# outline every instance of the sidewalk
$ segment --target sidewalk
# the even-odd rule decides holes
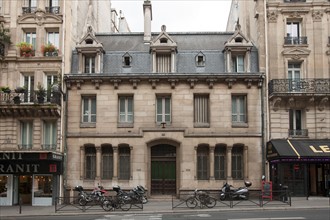
[[[261,207],[254,205],[238,206],[234,206],[233,208],[222,206],[217,206],[211,209],[202,209],[198,207],[194,209],[185,208],[184,206],[177,208],[172,209],[172,200],[168,199],[164,200],[154,199],[150,199],[148,203],[143,206],[143,210],[139,209],[132,209],[126,213],[167,213],[184,212],[188,211],[190,212],[213,211],[234,211],[238,209],[241,210],[256,210],[260,209],[267,210],[282,209],[280,210],[297,209],[313,209],[330,208],[330,197],[309,197],[308,201],[305,197],[293,197],[291,206],[284,204],[276,204],[266,205]],[[0,206],[0,219],[2,220],[6,217],[21,216],[38,216],[61,215],[74,215],[93,214],[103,214],[101,213],[108,214],[102,208],[98,207],[94,210],[89,210],[85,212],[77,209],[73,211],[61,211],[55,212],[55,206],[21,206],[21,211],[19,206]],[[119,210],[110,213],[124,213],[126,212]]]

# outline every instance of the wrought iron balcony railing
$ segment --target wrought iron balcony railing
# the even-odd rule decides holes
[[[47,92],[46,96],[42,99],[38,99],[37,94],[36,96],[36,91],[31,91],[29,92],[20,93],[12,92],[8,93],[0,92],[0,105],[15,105],[29,103],[38,103],[40,104],[49,103],[61,105],[61,94],[57,92]]]
[[[289,45],[298,45],[307,44],[307,37],[285,37],[284,40],[284,44]]]
[[[289,137],[308,137],[308,129],[303,129],[299,130],[288,130],[288,133]]]
[[[19,150],[31,150],[32,148],[32,144],[19,144],[18,147]]]
[[[43,150],[50,150],[55,151],[57,146],[57,144],[43,144],[42,147]]]
[[[36,12],[37,8],[38,7],[22,7],[22,10],[23,14],[33,13]]]
[[[55,6],[51,7],[47,7],[45,8],[46,12],[56,14],[60,14],[60,7],[58,6]]]
[[[289,3],[293,3],[302,2],[306,2],[306,0],[284,0],[284,2]]]
[[[269,95],[283,94],[302,93],[324,94],[329,94],[330,92],[330,79],[301,79],[297,80],[283,79],[273,79],[268,83],[269,91]]]

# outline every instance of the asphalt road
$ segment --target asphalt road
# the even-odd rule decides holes
[[[229,211],[223,212],[219,211],[213,212],[208,211],[194,212],[166,213],[142,214],[130,214],[126,213],[115,214],[109,213],[97,215],[86,214],[80,215],[65,215],[29,217],[16,217],[10,217],[0,220],[34,220],[38,219],[53,220],[64,220],[68,219],[73,220],[330,220],[330,208],[328,209],[322,209],[290,210],[276,210],[272,211],[266,210],[267,211],[260,210],[246,211],[242,212],[238,211]]]

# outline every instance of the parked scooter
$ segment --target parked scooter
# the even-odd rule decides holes
[[[145,194],[145,188],[143,186],[139,185],[138,186],[133,188],[132,191],[135,195],[136,199],[140,201],[141,203],[145,204],[149,201],[148,200]]]
[[[252,183],[248,181],[244,181],[245,187],[235,188],[232,187],[234,186],[227,184],[229,183],[225,182],[220,192],[220,200],[233,199],[241,199],[248,200],[249,196],[249,192],[248,187],[249,187],[253,184]]]
[[[93,191],[89,194],[90,193],[85,192],[82,186],[77,186],[76,185],[75,190],[79,192],[78,197],[79,197],[78,200],[79,205],[83,206],[90,202],[94,201],[99,203],[102,204],[105,199],[105,195],[107,191],[103,188],[103,186],[98,185],[98,187],[95,187]]]

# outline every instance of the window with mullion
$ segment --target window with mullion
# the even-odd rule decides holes
[[[96,175],[96,151],[95,147],[86,147],[85,150],[85,178],[88,179],[95,179]]]
[[[95,55],[85,55],[85,59],[84,68],[85,66],[84,71],[84,73],[95,73],[95,59],[96,59]]]
[[[32,44],[33,48],[34,51],[36,48],[36,31],[25,31],[24,40],[27,43]]]
[[[129,180],[130,178],[130,148],[128,147],[119,147],[119,179],[124,180]]]
[[[45,121],[44,124],[44,132],[43,145],[43,149],[50,150],[54,150],[56,149],[57,141],[57,125],[56,121]]]
[[[226,177],[226,148],[223,146],[217,146],[216,148],[215,146],[214,157],[214,175],[215,179],[219,180],[220,179],[225,179]]]
[[[201,126],[209,126],[209,103],[209,95],[201,95],[197,94],[199,95],[194,95],[194,125],[196,126],[200,125]]]
[[[207,180],[209,177],[209,150],[207,146],[199,146],[197,149],[197,179],[200,180]]]
[[[33,122],[29,121],[23,121],[19,124],[21,124],[21,148],[24,149],[32,149],[33,139]]]
[[[232,58],[232,71],[235,72],[243,72],[245,71],[244,62],[244,55],[234,55]]]
[[[55,74],[49,74],[51,75],[47,75],[47,89],[46,87],[47,93],[47,101],[49,102],[51,101],[51,97],[53,96],[52,90],[52,86],[58,83],[58,76]]]
[[[156,110],[156,122],[159,123],[166,122],[166,124],[170,124],[171,122],[171,97],[169,96],[159,96],[157,97]]]
[[[82,98],[82,122],[85,123],[95,123],[96,121],[96,97],[94,96],[87,96]]]
[[[232,98],[232,122],[235,123],[247,123],[246,100],[246,95],[233,95]]]
[[[133,97],[131,96],[120,96],[119,99],[119,122],[122,123],[133,123]]]
[[[243,148],[241,147],[233,147],[232,150],[232,178],[235,179],[243,179]]]
[[[112,179],[113,175],[113,151],[112,146],[102,146],[102,179]]]
[[[31,73],[31,75],[26,75],[22,76],[24,77],[24,88],[26,88],[26,90],[24,94],[24,102],[33,102],[34,100],[34,77]]]
[[[59,32],[57,31],[48,31],[47,34],[47,43],[50,44],[54,45],[57,48],[59,48]]]

